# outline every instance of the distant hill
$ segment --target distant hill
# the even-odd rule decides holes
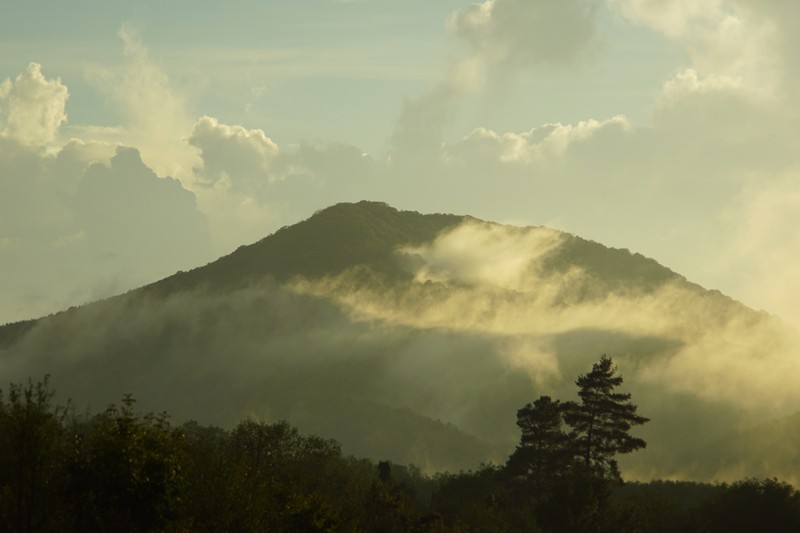
[[[320,211],[310,218],[298,224],[282,228],[275,233],[253,244],[239,247],[235,252],[205,266],[188,272],[181,272],[149,286],[144,290],[163,294],[203,286],[215,289],[227,289],[245,286],[268,275],[281,282],[300,276],[315,277],[340,273],[357,265],[368,265],[376,271],[394,276],[409,276],[399,266],[393,254],[398,247],[419,244],[433,240],[438,233],[463,221],[464,217],[440,214],[424,215],[414,212],[401,212],[383,203],[363,201],[355,204],[339,204]]]
[[[461,216],[400,211],[378,202],[335,205],[207,265],[179,273],[126,294],[32,321],[0,327],[0,367],[5,382],[50,374],[57,391],[81,408],[99,409],[131,392],[144,409],[167,409],[177,418],[229,425],[247,415],[270,420],[286,418],[302,430],[341,440],[346,451],[398,462],[412,462],[430,470],[473,468],[483,461],[503,461],[517,440],[516,409],[544,393],[571,400],[575,393],[574,379],[604,352],[613,357],[642,413],[654,420],[640,431],[649,449],[622,463],[631,477],[715,477],[721,470],[707,468],[708,446],[735,430],[797,411],[799,396],[784,378],[792,369],[798,335],[775,319],[689,281],[649,258],[544,227],[517,228]]]

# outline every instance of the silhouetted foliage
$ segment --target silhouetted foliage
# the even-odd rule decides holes
[[[11,384],[6,394],[0,393],[0,506],[0,531],[34,531],[48,528],[58,515],[60,494],[65,475],[64,468],[64,448],[63,421],[67,409],[52,405],[53,392],[49,387],[49,378],[45,377],[43,381],[34,385],[30,380],[27,385]]]
[[[800,493],[789,484],[773,479],[758,480],[750,479],[723,486],[720,493],[706,501],[701,507],[699,513],[700,517],[699,524],[703,531],[734,533],[738,532],[785,533],[800,531]]]
[[[474,471],[426,476],[416,467],[344,457],[337,442],[302,434],[285,422],[242,421],[231,431],[190,422],[174,428],[165,414],[137,414],[131,396],[93,416],[69,416],[68,409],[54,405],[47,378],[40,384],[12,385],[0,398],[0,532],[40,531],[47,532],[241,531],[502,532],[633,532],[800,531],[800,494],[790,485],[774,479],[747,480],[728,485],[670,482],[633,483],[618,488],[608,462],[590,454],[590,468],[586,468],[584,442],[578,429],[567,432],[565,404],[544,396],[518,411],[522,440],[505,467],[483,465]],[[630,449],[630,442],[614,449],[612,437],[599,449],[619,452]],[[595,367],[606,377],[614,372],[604,357]],[[628,395],[608,397],[630,406]],[[612,379],[610,391],[622,382]]]
[[[623,377],[615,376],[616,370],[611,359],[604,354],[598,362],[593,364],[591,372],[578,378],[575,383],[579,388],[580,403],[568,402],[563,405],[565,422],[572,428],[578,455],[583,461],[585,467],[613,479],[619,478],[615,455],[629,453],[646,446],[645,441],[630,435],[631,427],[647,423],[649,419],[636,414],[637,407],[630,403],[631,394],[615,392],[615,389],[623,383]]]
[[[75,509],[76,529],[80,531],[148,531],[162,528],[176,517],[179,503],[181,473],[180,469],[185,449],[184,433],[169,426],[167,415],[139,415],[133,409],[134,400],[126,395],[120,407],[113,405],[100,414],[86,421],[74,425],[68,463],[70,477],[67,489]]]
[[[628,453],[645,446],[645,442],[628,434],[632,427],[647,422],[646,418],[636,415],[636,406],[630,403],[630,394],[615,392],[616,387],[622,384],[622,378],[615,375],[616,370],[610,358],[603,355],[589,374],[579,376],[576,382],[581,402],[561,402],[544,395],[517,412],[517,423],[521,430],[521,440],[505,467],[518,491],[526,496],[525,503],[536,508],[540,525],[547,531],[601,531],[612,530],[619,525],[611,510],[612,483],[621,481],[614,456],[619,453]]]
[[[516,486],[509,482],[505,469],[490,465],[482,465],[478,470],[456,474],[445,474],[438,477],[439,487],[432,501],[432,509],[443,516],[447,526],[455,531],[528,531],[532,532],[539,531],[535,510],[517,490]]]
[[[573,438],[564,431],[563,422],[563,407],[558,400],[553,400],[548,396],[542,396],[532,404],[528,404],[517,412],[517,423],[522,433],[520,443],[509,459],[507,467],[512,476],[532,486],[537,490],[541,490],[555,482],[557,478],[564,476],[571,466],[574,454]]]

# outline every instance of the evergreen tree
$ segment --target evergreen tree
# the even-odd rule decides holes
[[[614,392],[623,382],[622,377],[615,375],[617,370],[611,359],[604,354],[599,361],[593,365],[590,373],[578,377],[576,384],[579,388],[580,403],[570,402],[563,403],[565,423],[573,428],[577,453],[587,470],[591,469],[604,476],[620,479],[614,455],[629,453],[646,446],[646,441],[630,435],[630,430],[635,426],[645,424],[649,419],[636,414],[637,407],[630,402],[631,394]]]
[[[510,474],[515,478],[531,485],[537,489],[542,489],[558,477],[563,476],[572,461],[574,448],[572,438],[563,430],[563,409],[560,401],[552,399],[548,396],[542,396],[534,402],[525,406],[517,412],[517,423],[522,433],[519,445],[509,459],[507,466]]]

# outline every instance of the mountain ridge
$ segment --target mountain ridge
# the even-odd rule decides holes
[[[75,308],[130,294],[162,294],[216,285],[222,289],[241,288],[267,275],[283,283],[294,277],[316,277],[336,274],[360,264],[366,264],[384,274],[403,277],[409,273],[399,268],[392,254],[398,247],[417,245],[433,240],[438,234],[467,220],[503,225],[469,216],[438,213],[430,214],[399,210],[384,202],[362,200],[354,203],[344,202],[319,210],[310,217],[293,225],[285,226],[253,243],[239,246],[236,250],[204,265],[183,271],[112,297],[70,307]],[[648,257],[624,248],[615,248],[556,229],[566,240],[565,246],[546,260],[547,268],[555,270],[572,266],[584,267],[598,278],[606,281],[606,288],[616,289],[632,284],[649,289],[670,281],[679,281],[745,306],[738,301],[719,291],[706,289]],[[0,325],[6,334],[0,334],[0,340],[22,335],[39,320],[68,311],[64,310],[45,316]],[[316,248],[304,250],[298,243],[310,241]],[[329,257],[329,265],[319,259]],[[527,229],[535,226],[514,227]]]
[[[795,344],[773,320],[718,292],[706,290],[649,258],[547,228],[505,226],[467,216],[400,211],[382,203],[367,201],[334,205],[202,267],[179,273],[121,295],[36,320],[0,326],[0,366],[4,376],[20,378],[52,373],[54,386],[79,404],[103,404],[128,391],[155,408],[167,407],[176,416],[226,425],[246,415],[269,419],[286,418],[304,430],[340,440],[346,449],[379,459],[421,463],[431,470],[473,468],[481,461],[503,461],[515,440],[514,412],[540,393],[564,398],[573,388],[569,378],[583,371],[600,352],[613,354],[644,414],[657,422],[642,431],[653,447],[626,467],[643,475],[674,476],[684,471],[693,448],[679,432],[686,429],[710,443],[756,420],[739,404],[749,395],[769,404],[767,392],[752,387],[746,395],[731,386],[774,359],[779,377]],[[791,414],[793,389],[781,387],[783,411],[774,415]]]

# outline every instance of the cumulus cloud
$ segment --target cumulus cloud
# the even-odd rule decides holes
[[[109,165],[95,164],[88,168],[75,197],[77,218],[82,227],[86,228],[89,239],[99,257],[114,256],[124,261],[134,260],[146,264],[181,264],[185,267],[191,267],[204,256],[203,247],[206,236],[205,221],[197,210],[194,195],[182,188],[180,182],[172,178],[158,178],[152,170],[144,165],[137,150],[130,148],[118,148]]]
[[[69,95],[67,87],[59,79],[49,80],[45,77],[40,64],[30,63],[26,71],[18,75],[13,82],[8,78],[0,84],[0,124],[5,123],[2,136],[29,146],[39,147],[51,144],[57,139],[60,127],[67,119],[65,108]]]
[[[626,19],[636,24],[644,25],[684,45],[691,62],[690,68],[711,79],[727,79],[726,83],[733,82],[742,89],[767,96],[775,95],[779,90],[781,62],[776,45],[778,41],[775,24],[759,10],[750,9],[735,1],[715,0],[704,2],[696,2],[685,0],[654,1],[650,0],[608,0],[608,4],[619,11]],[[683,74],[679,73],[679,81]]]
[[[69,90],[59,80],[47,80],[38,64],[31,64],[26,71],[2,84],[0,113],[6,122],[0,140],[0,247],[0,289],[5,296],[0,307],[0,322],[44,315],[72,305],[112,294],[210,259],[204,217],[197,211],[194,195],[182,188],[176,180],[158,178],[140,159],[136,150],[102,142],[74,140],[57,145],[59,128],[66,118],[65,108]]]
[[[468,160],[475,156],[493,159],[502,163],[530,163],[562,157],[573,144],[588,140],[605,128],[624,132],[632,129],[624,116],[617,116],[610,119],[600,121],[592,119],[572,124],[553,123],[544,125],[522,133],[505,133],[501,134],[485,128],[479,128],[474,130],[459,142],[445,147],[449,156]]]
[[[260,129],[248,130],[241,126],[233,126],[222,124],[213,117],[203,116],[194,125],[187,142],[201,150],[202,166],[194,170],[203,177],[205,182],[246,191],[259,191],[276,178],[269,174],[279,153],[278,146]]]
[[[439,164],[442,157],[441,151],[444,140],[444,131],[453,119],[457,106],[457,100],[459,96],[459,89],[448,80],[444,80],[415,99],[405,99],[399,116],[391,136],[390,164],[405,172],[417,172],[421,169]]]
[[[487,0],[478,4],[472,4],[463,10],[455,12],[448,21],[448,30],[463,41],[478,58],[488,66],[520,67],[545,63],[550,64],[562,64],[572,62],[589,47],[595,35],[594,18],[595,10],[591,2],[584,0],[543,0],[534,2],[522,0]]]
[[[753,179],[773,183],[795,165],[796,151],[791,140],[797,136],[797,105],[786,96],[791,77],[782,65],[798,56],[785,45],[789,36],[783,23],[792,8],[773,3],[668,1],[658,2],[620,0],[606,3],[633,24],[644,25],[681,44],[687,52],[686,63],[665,74],[663,84],[655,99],[650,121],[634,125],[621,115],[606,120],[590,119],[570,123],[545,124],[523,132],[478,127],[456,142],[448,142],[443,132],[460,110],[456,104],[465,89],[452,76],[422,97],[405,105],[394,139],[398,153],[405,146],[415,166],[394,166],[396,179],[408,180],[427,194],[413,203],[426,209],[473,213],[503,213],[503,217],[540,221],[555,220],[570,231],[641,250],[709,285],[736,292],[735,271],[755,268],[756,256],[749,257],[746,264],[729,263],[723,273],[716,258],[724,256],[732,226],[725,214],[744,204],[739,199]],[[451,31],[463,30],[467,44],[490,33],[490,21],[502,3],[483,2],[452,16]],[[469,44],[472,59],[486,53],[478,45]],[[522,61],[507,63],[518,68]]]
[[[543,65],[565,65],[574,63],[581,54],[588,49],[594,37],[595,9],[592,3],[585,0],[548,0],[536,2],[521,0],[487,0],[453,13],[447,21],[448,32],[466,45],[467,53],[444,68],[444,76],[416,99],[406,99],[391,137],[391,162],[402,173],[414,173],[425,172],[425,167],[441,164],[445,130],[457,115],[461,98],[466,94],[484,90],[488,80],[497,85],[503,85],[521,71]]]
[[[713,26],[720,18],[725,6],[724,0],[711,0],[703,2],[696,2],[688,0],[607,0],[610,5],[616,7],[627,19],[640,23],[646,24],[674,38],[684,37],[692,31],[694,26]]]
[[[369,197],[385,177],[385,168],[370,156],[354,146],[342,143],[302,142],[282,150],[262,129],[247,129],[238,125],[229,125],[205,115],[196,122],[188,139],[190,144],[200,150],[201,164],[194,169],[198,178],[193,189],[197,195],[200,208],[209,219],[212,238],[218,251],[226,251],[241,244],[262,238],[275,228],[294,220],[298,213],[307,213],[341,201],[353,201]]]
[[[123,25],[118,34],[123,44],[125,61],[119,68],[114,70],[103,67],[93,67],[88,73],[89,82],[96,86],[119,107],[124,119],[117,142],[129,146],[134,146],[141,152],[143,160],[160,175],[170,175],[179,179],[189,188],[192,184],[192,169],[199,164],[197,149],[186,143],[185,138],[194,123],[187,110],[186,100],[182,92],[175,87],[167,74],[150,56],[148,51],[132,27]]]

